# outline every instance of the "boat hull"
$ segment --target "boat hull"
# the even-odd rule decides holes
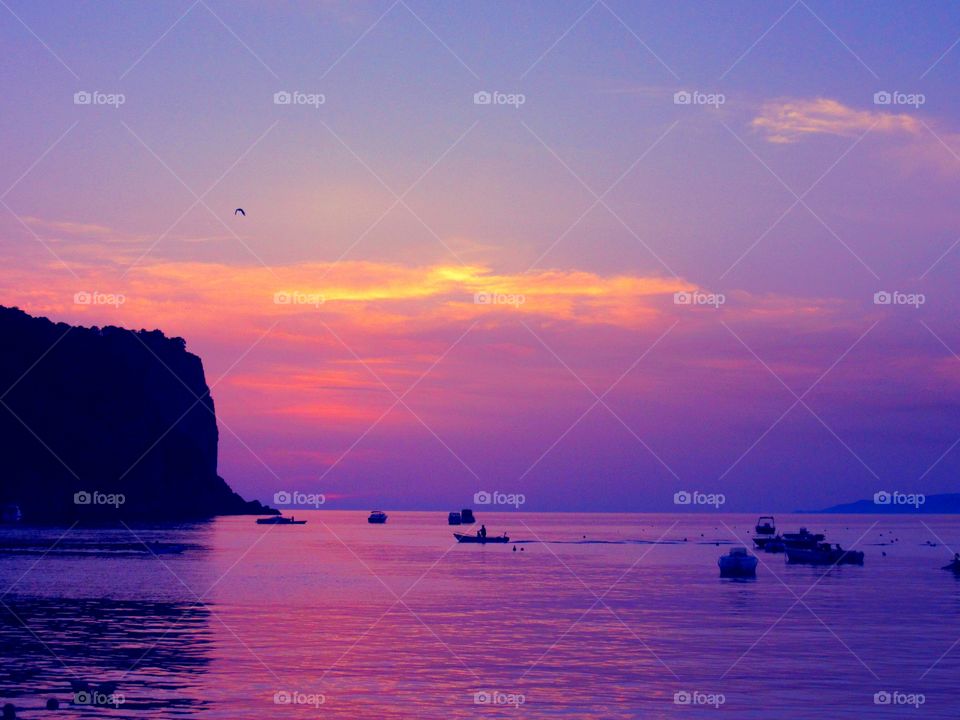
[[[500,544],[509,542],[509,537],[505,536],[487,537],[485,538],[474,535],[470,535],[459,533],[454,533],[454,536],[459,543],[490,544]]]
[[[721,577],[726,578],[734,578],[755,577],[758,563],[758,559],[752,556],[738,557],[723,556],[718,561]]]
[[[793,548],[788,547],[786,551],[788,564],[802,564],[830,566],[835,565],[857,565],[862,566],[864,562],[864,553],[859,551],[829,550],[829,551],[813,549]]]

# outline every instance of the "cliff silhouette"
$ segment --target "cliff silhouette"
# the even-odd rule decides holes
[[[0,503],[18,503],[26,522],[145,520],[192,520],[232,514],[275,514],[257,501],[244,501],[217,473],[218,433],[214,408],[200,358],[188,352],[183,338],[169,338],[159,331],[134,331],[118,327],[77,327],[26,314],[17,308],[0,307]]]

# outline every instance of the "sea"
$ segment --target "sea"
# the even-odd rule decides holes
[[[449,527],[445,512],[388,511],[386,525],[368,525],[365,511],[294,510],[305,526],[259,526],[252,517],[224,517],[203,523],[89,528],[0,526],[0,703],[13,703],[20,718],[74,717],[123,718],[647,718],[958,718],[960,710],[960,577],[942,568],[960,548],[960,518],[944,516],[777,515],[779,530],[825,532],[829,541],[866,552],[864,566],[818,567],[787,565],[783,555],[761,553],[756,580],[721,579],[716,559],[736,545],[749,545],[757,517],[706,511],[683,514],[605,514],[478,512],[477,526]],[[491,536],[507,533],[510,543],[481,545],[456,543],[452,531],[476,532],[481,521]]]

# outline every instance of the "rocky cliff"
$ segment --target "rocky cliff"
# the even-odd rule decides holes
[[[183,338],[167,338],[161,331],[133,331],[117,327],[76,327],[30,316],[18,309],[0,307],[0,502],[19,504],[25,521],[52,522],[79,520],[190,520],[225,514],[262,514],[272,512],[257,502],[246,502],[217,475],[218,431],[212,400],[200,358],[186,351]]]

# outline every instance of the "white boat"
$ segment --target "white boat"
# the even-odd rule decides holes
[[[755,577],[758,560],[755,556],[749,554],[745,547],[735,547],[730,550],[728,554],[721,556],[718,560],[721,577]]]

